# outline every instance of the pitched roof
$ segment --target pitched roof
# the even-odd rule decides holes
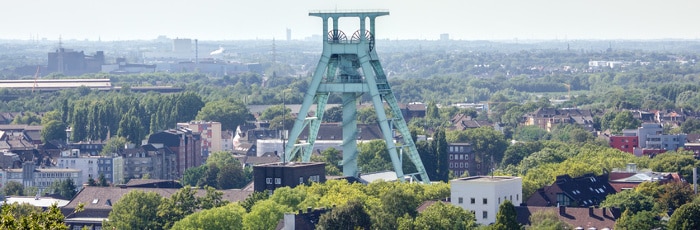
[[[621,213],[619,209],[608,209],[604,208],[600,209],[591,207],[586,208],[572,207],[566,207],[562,206],[558,207],[545,207],[523,206],[516,206],[517,221],[521,224],[526,225],[530,225],[529,217],[534,213],[542,211],[554,211],[559,219],[576,227],[583,227],[583,229],[595,228],[596,229],[605,229],[603,228],[613,229],[616,220],[620,217]]]
[[[123,187],[97,187],[87,186],[82,189],[68,204],[60,209],[67,218],[106,218],[114,205],[123,196],[128,192],[136,190],[146,192],[154,192],[164,197],[170,197],[180,189],[166,188],[145,188]],[[238,189],[231,189],[229,190],[217,190],[223,192],[222,199],[232,202],[236,202],[246,199],[253,191],[245,191]],[[80,203],[84,204],[84,212],[73,213],[75,209]],[[197,189],[196,196],[200,197],[206,195],[206,190],[202,189]]]
[[[568,175],[559,175],[553,184],[537,190],[526,202],[530,206],[552,206],[557,205],[557,194],[563,194],[573,201],[571,205],[585,207],[597,205],[604,200],[607,195],[616,193],[616,190],[608,183],[608,174],[603,174],[599,176],[595,176],[594,174],[586,174],[580,177],[573,178]]]

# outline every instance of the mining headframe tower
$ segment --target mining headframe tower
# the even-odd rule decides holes
[[[323,24],[323,51],[295,122],[284,148],[284,161],[289,162],[301,152],[301,161],[306,162],[310,161],[311,156],[328,99],[330,94],[341,94],[342,102],[342,127],[343,139],[342,144],[343,158],[341,162],[344,176],[359,176],[357,161],[358,154],[357,145],[357,101],[362,95],[367,94],[371,97],[371,102],[376,112],[378,123],[395,171],[399,180],[404,181],[404,173],[402,167],[402,155],[407,155],[416,167],[420,182],[431,183],[429,179],[396,99],[387,80],[375,48],[375,18],[382,16],[389,15],[389,11],[310,11],[309,16],[321,17]],[[345,17],[358,18],[360,28],[349,37],[342,31],[338,29],[339,19]],[[299,142],[299,136],[305,127],[309,127],[309,135],[305,143]],[[310,108],[315,103],[317,107],[314,116],[308,116]],[[401,137],[398,142],[394,144],[394,133]],[[387,108],[390,112],[391,118],[387,114]]]

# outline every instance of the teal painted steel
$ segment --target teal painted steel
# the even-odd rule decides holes
[[[423,183],[430,183],[429,179],[416,148],[397,102],[387,80],[376,53],[374,45],[375,31],[375,18],[380,16],[389,15],[388,11],[365,12],[360,11],[326,12],[313,12],[308,15],[321,17],[323,21],[323,34],[327,34],[323,41],[323,51],[304,99],[298,115],[285,147],[284,155],[285,161],[293,161],[301,151],[301,160],[305,162],[309,161],[322,119],[330,92],[342,94],[343,105],[342,109],[343,159],[340,163],[343,167],[343,175],[348,176],[358,176],[360,172],[357,163],[358,152],[357,147],[357,98],[363,94],[369,94],[376,112],[379,126],[397,176],[400,180],[404,182],[404,174],[402,166],[402,157],[399,153],[407,154],[409,158],[416,166],[418,172],[410,175],[419,174]],[[360,19],[360,27],[349,40],[346,34],[338,29],[338,19],[342,17],[354,17]],[[309,136],[305,143],[298,143],[301,131],[309,126]],[[313,103],[317,104],[316,114],[312,117],[308,116],[310,107]],[[397,146],[394,142],[394,135],[402,136]],[[391,117],[388,117],[383,101],[388,105]],[[365,18],[370,20],[369,31],[366,28]],[[329,30],[329,19],[332,19],[332,28]]]

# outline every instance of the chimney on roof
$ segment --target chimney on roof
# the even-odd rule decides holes
[[[607,208],[605,207],[602,208],[603,217],[607,217]]]
[[[588,212],[590,217],[594,217],[595,216],[594,212],[594,208],[593,206],[589,206],[589,208]]]
[[[559,214],[561,215],[565,215],[566,213],[566,207],[562,205],[560,205],[559,208]]]

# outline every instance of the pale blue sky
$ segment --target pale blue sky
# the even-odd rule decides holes
[[[285,28],[291,28],[293,39],[302,39],[313,34],[321,34],[321,22],[319,18],[307,16],[311,10],[386,9],[392,15],[377,18],[377,37],[381,39],[438,39],[440,33],[448,33],[452,39],[472,40],[555,39],[658,39],[669,38],[700,39],[700,1],[694,0],[450,0],[419,1],[415,0],[392,1],[372,0],[254,0],[250,1],[230,0],[200,0],[194,1],[170,0],[3,0],[0,6],[0,39],[29,39],[36,36],[57,40],[60,34],[64,39],[115,40],[152,39],[162,34],[169,37],[196,38],[202,40],[285,39]],[[352,28],[345,32],[351,35],[356,28]]]

